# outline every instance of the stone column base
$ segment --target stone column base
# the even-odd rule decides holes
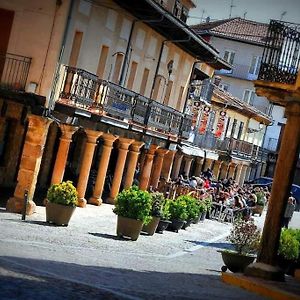
[[[106,199],[106,201],[109,205],[110,204],[114,205],[115,203],[115,198],[109,197]]]
[[[87,203],[86,199],[82,198],[78,198],[77,201],[77,206],[83,208],[85,208]]]
[[[6,206],[6,210],[9,212],[16,213],[22,213],[23,211],[24,203],[24,199],[20,199],[15,197],[11,197],[7,202]],[[31,200],[29,200],[27,204],[26,211],[26,215],[30,215],[36,212],[36,204]]]
[[[247,277],[248,276],[256,277],[268,280],[277,281],[283,281],[285,280],[284,276],[284,272],[278,267],[270,265],[263,263],[256,262],[251,264],[246,268],[246,269],[244,273]]]
[[[90,197],[88,201],[88,203],[93,205],[100,206],[103,202],[101,198],[94,197]]]

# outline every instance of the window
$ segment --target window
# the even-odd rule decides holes
[[[261,57],[257,56],[253,56],[252,59],[251,64],[249,70],[249,74],[256,75],[258,75],[259,70],[261,62]]]
[[[114,72],[112,81],[115,83],[117,83],[118,82],[121,68],[123,59],[123,54],[119,53],[117,53],[116,58],[116,60],[114,68]]]
[[[71,52],[69,61],[69,65],[75,67],[77,66],[77,63],[79,55],[81,44],[82,42],[83,32],[76,31],[74,37]]]
[[[147,85],[149,74],[149,69],[145,68],[143,74],[143,76],[140,88],[140,93],[141,95],[145,95],[145,93]]]
[[[235,52],[229,50],[225,50],[224,56],[224,60],[231,64],[233,64],[235,55]]]
[[[181,86],[180,89],[177,103],[176,104],[176,109],[179,110],[180,110],[181,106],[182,96],[183,96],[184,88],[185,87]]]
[[[97,73],[96,73],[98,77],[103,79],[103,77],[107,60],[109,49],[110,48],[106,46],[102,46],[102,47],[98,64]]]
[[[224,83],[220,83],[219,86],[219,88],[223,90],[224,91],[228,92],[229,90],[229,84]]]
[[[176,17],[180,17],[181,15],[182,6],[180,2],[181,1],[176,0],[174,6],[173,13]]]
[[[173,81],[168,81],[166,89],[166,91],[163,103],[166,105],[168,105],[172,89],[173,85]]]
[[[255,92],[251,90],[246,89],[244,92],[243,97],[243,101],[251,105],[253,104],[255,95]]]
[[[133,61],[131,65],[131,68],[128,81],[127,86],[128,89],[132,89],[136,74],[137,70],[138,63],[137,65],[137,63]]]
[[[236,133],[237,121],[238,120],[234,119],[232,125],[230,137],[232,137],[236,138],[236,134],[234,133]]]
[[[241,138],[244,126],[244,122],[240,122],[237,136],[237,139],[240,140]]]
[[[184,22],[186,23],[188,16],[188,9],[183,6],[182,8],[181,15],[180,19]]]

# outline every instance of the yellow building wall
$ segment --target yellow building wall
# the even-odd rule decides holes
[[[0,8],[15,11],[14,18],[7,51],[9,53],[16,54],[32,58],[28,79],[28,83],[32,82],[37,83],[36,93],[48,97],[50,93],[54,73],[60,50],[63,35],[66,23],[70,2],[70,0],[63,0],[60,5],[56,5],[56,1],[22,0],[2,0],[0,4]]]
[[[76,31],[83,32],[83,36],[78,59],[76,66],[92,73],[96,74],[101,53],[102,46],[107,46],[109,49],[102,80],[103,79],[112,81],[116,59],[116,53],[125,54],[131,26],[134,19],[129,13],[118,6],[112,1],[106,1],[105,6],[100,3],[92,3],[81,0],[77,0],[75,4],[70,28],[63,58],[63,63],[68,64],[72,47],[74,35]],[[151,92],[162,43],[167,39],[157,33],[149,26],[143,22],[137,21],[135,23],[131,41],[131,50],[130,57],[125,84],[127,86],[132,64],[132,62],[137,62],[137,67],[136,74],[131,89],[140,94],[143,75],[145,68],[149,69],[149,74],[145,90],[143,96],[150,97]],[[158,73],[163,78],[160,85],[157,96],[155,100],[163,103],[167,89],[168,80],[173,81],[173,86],[167,104],[174,108],[183,109],[192,67],[195,60],[193,57],[171,42],[165,42]],[[172,75],[168,76],[167,64],[172,60],[174,61]]]

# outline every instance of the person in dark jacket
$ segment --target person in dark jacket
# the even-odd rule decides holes
[[[289,222],[291,221],[295,208],[295,199],[292,195],[292,193],[290,193],[290,198],[289,196],[288,200],[284,214],[283,218],[283,222],[282,222],[284,227],[287,228],[288,228]]]

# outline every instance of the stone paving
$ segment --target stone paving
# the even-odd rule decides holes
[[[84,298],[123,299],[137,298],[142,299],[210,299],[263,299],[258,296],[240,289],[223,284],[220,279],[221,257],[217,250],[229,246],[225,240],[232,225],[210,220],[193,225],[186,230],[182,230],[177,233],[167,231],[162,234],[156,234],[152,236],[141,235],[136,242],[129,241],[117,238],[115,233],[116,227],[116,217],[112,212],[112,206],[104,204],[99,207],[88,205],[86,209],[77,208],[75,213],[68,227],[56,227],[45,222],[45,208],[38,205],[36,214],[27,217],[25,221],[21,221],[21,215],[8,213],[0,207],[0,285],[5,287],[5,293],[0,292],[0,299],[78,299]],[[262,218],[255,218],[262,223]]]

